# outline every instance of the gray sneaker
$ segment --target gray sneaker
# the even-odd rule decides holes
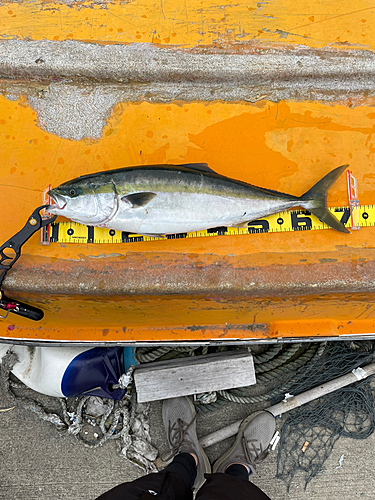
[[[211,465],[207,457],[199,443],[196,431],[196,413],[193,403],[186,397],[181,397],[164,400],[162,411],[164,425],[166,432],[168,441],[171,451],[171,456],[175,456],[179,453],[194,453],[198,459],[197,476],[193,486],[194,489],[199,489],[205,480],[204,473],[211,473]]]
[[[219,472],[224,473],[227,467],[231,464],[236,463],[240,463],[248,466],[251,470],[250,474],[255,473],[256,469],[256,464],[264,459],[268,454],[269,445],[275,431],[275,417],[269,412],[266,411],[253,414],[243,420],[238,433],[234,444],[230,450],[219,458],[213,465],[213,472]]]

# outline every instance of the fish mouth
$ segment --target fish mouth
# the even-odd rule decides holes
[[[57,194],[50,190],[47,194],[52,200],[54,203],[50,205],[49,205],[48,209],[61,210],[63,210],[67,204],[67,203],[63,197]]]

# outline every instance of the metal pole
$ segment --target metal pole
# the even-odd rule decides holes
[[[281,402],[266,409],[268,411],[272,413],[275,417],[309,402],[363,379],[375,374],[375,362],[364,367],[355,369],[350,373],[341,377],[337,378],[298,395],[288,398]],[[242,419],[232,424],[206,436],[200,439],[200,443],[203,448],[208,447],[236,434],[238,432]]]

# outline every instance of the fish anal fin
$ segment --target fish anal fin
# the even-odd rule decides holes
[[[195,170],[199,172],[213,173],[217,173],[209,167],[207,163],[191,163],[189,164],[182,164],[178,166],[186,168],[193,170]]]
[[[131,203],[133,209],[134,208],[143,207],[147,205],[156,195],[156,193],[150,192],[137,192],[139,193],[135,193],[127,195],[122,196],[121,199],[122,201]]]

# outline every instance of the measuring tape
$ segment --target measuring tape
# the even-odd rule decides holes
[[[256,220],[248,223],[248,227],[242,228],[220,227],[188,233],[183,233],[158,237],[147,236],[109,229],[83,225],[73,222],[57,222],[50,225],[49,233],[44,236],[46,244],[48,239],[50,243],[83,243],[87,244],[120,243],[128,243],[148,241],[156,241],[162,239],[172,239],[206,237],[225,235],[240,235],[258,233],[266,233],[331,229],[308,211],[304,210],[291,210],[278,213],[263,219]],[[375,225],[375,205],[362,205],[354,207],[334,207],[328,209],[346,226],[351,229]]]

